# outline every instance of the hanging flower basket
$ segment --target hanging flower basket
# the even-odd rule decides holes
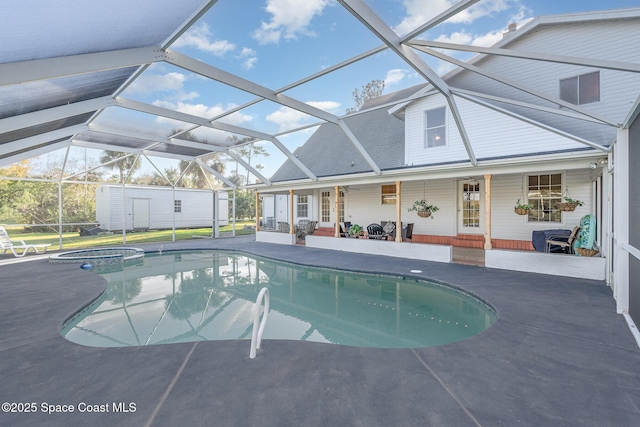
[[[568,202],[564,203],[559,203],[558,206],[561,211],[570,212],[570,211],[574,211],[578,205],[577,203],[571,203]]]
[[[528,215],[529,211],[533,208],[533,205],[529,204],[525,204],[520,202],[520,199],[518,199],[514,208],[514,212],[519,215]]]
[[[566,192],[567,196],[564,196],[564,202],[559,203],[558,206],[561,211],[567,211],[565,212],[573,211],[579,206],[583,206],[584,204],[582,201],[570,198],[568,191]]]
[[[437,206],[429,204],[425,199],[415,201],[412,207],[408,208],[408,211],[416,211],[419,217],[426,218],[431,217],[432,213],[438,211],[439,209]]]

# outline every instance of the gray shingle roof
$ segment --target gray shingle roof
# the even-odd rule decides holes
[[[316,176],[321,177],[371,171],[372,169],[340,128],[332,123],[325,123],[318,128],[305,144],[297,149],[294,153]],[[383,108],[343,119],[381,170],[396,168],[404,165],[404,122],[389,113]],[[270,179],[274,182],[308,178],[291,160],[287,160]]]

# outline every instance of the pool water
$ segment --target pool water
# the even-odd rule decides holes
[[[84,310],[65,324],[61,333],[69,340],[86,346],[105,347],[141,346],[210,340],[250,339],[252,330],[252,311],[260,289],[266,286],[270,292],[270,311],[263,339],[282,339],[312,341],[354,346],[386,348],[414,348],[432,346],[459,341],[478,334],[492,325],[496,317],[494,311],[484,303],[466,293],[438,284],[391,276],[369,275],[335,270],[311,268],[233,252],[191,251],[146,255],[143,263],[124,267],[121,271],[107,271],[102,274],[109,281],[105,293]]]

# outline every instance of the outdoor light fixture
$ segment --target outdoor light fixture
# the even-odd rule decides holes
[[[590,169],[596,169],[598,165],[596,164],[598,163],[590,163],[589,165]]]

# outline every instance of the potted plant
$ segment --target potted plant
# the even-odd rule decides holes
[[[579,206],[583,206],[585,202],[568,197],[564,197],[565,202],[559,203],[558,205],[560,210],[563,211],[573,211]]]
[[[358,237],[363,235],[364,233],[363,229],[360,225],[356,224],[352,224],[354,225],[351,225],[348,232],[351,237]]]
[[[425,199],[415,201],[412,207],[408,208],[408,211],[417,211],[418,216],[425,218],[430,217],[432,213],[438,211],[439,209],[437,206],[429,204]]]
[[[535,207],[531,204],[525,204],[520,202],[520,199],[518,199],[514,208],[514,212],[519,215],[527,215],[531,209]]]

